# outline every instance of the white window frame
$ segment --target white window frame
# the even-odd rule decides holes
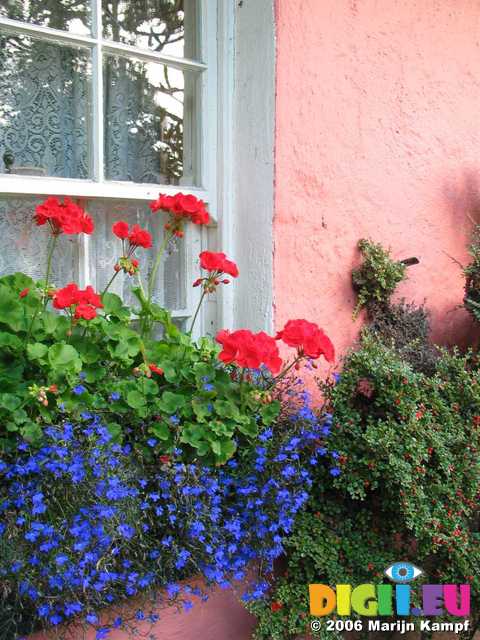
[[[92,134],[93,179],[75,179],[4,174],[0,174],[0,195],[5,196],[42,196],[51,195],[66,196],[88,200],[124,200],[148,202],[157,198],[159,192],[173,195],[179,191],[194,195],[208,203],[213,226],[217,223],[217,95],[217,0],[199,0],[199,31],[201,46],[200,60],[192,60],[146,50],[138,47],[103,39],[102,24],[102,0],[91,0],[92,12],[92,36],[84,36],[44,26],[14,20],[0,16],[0,27],[2,31],[29,36],[35,36],[58,43],[86,48],[92,52],[93,120]],[[126,55],[145,61],[165,64],[183,71],[193,71],[200,74],[199,88],[200,115],[200,169],[199,182],[201,187],[138,183],[123,181],[106,181],[104,176],[103,115],[103,57],[105,53]],[[186,309],[172,310],[173,317],[187,318],[193,315],[200,293],[189,286],[198,270],[196,258],[207,242],[207,232],[190,224],[184,240],[187,244],[186,257],[186,284],[187,298]],[[80,268],[79,280],[83,286],[91,281],[89,267],[89,236],[82,234],[79,254]],[[202,318],[196,332],[202,332],[204,322]],[[93,145],[93,140],[100,141]]]

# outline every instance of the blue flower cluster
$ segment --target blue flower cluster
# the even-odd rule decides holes
[[[155,588],[165,587],[149,611],[137,611],[136,619],[157,620],[157,608],[176,600],[187,610],[192,606],[192,595],[205,599],[209,596],[184,581],[200,571],[207,582],[227,587],[239,580],[247,584],[244,600],[261,599],[268,589],[267,577],[275,560],[283,551],[283,539],[291,532],[297,513],[306,503],[312,483],[310,467],[328,458],[335,460],[335,452],[328,452],[325,443],[332,422],[329,415],[319,420],[310,407],[310,398],[306,394],[290,413],[288,427],[264,429],[256,445],[241,451],[222,468],[209,468],[198,463],[184,464],[181,449],[175,449],[168,463],[147,467],[129,444],[117,444],[98,416],[84,414],[82,424],[46,428],[44,445],[35,451],[22,441],[15,462],[0,462],[0,583],[8,586],[12,629],[26,628],[28,615],[41,626],[67,624],[74,619],[96,627],[98,639],[107,637],[111,629],[121,627],[125,621],[116,615],[109,626],[101,625],[96,613],[106,605],[121,602]],[[253,564],[263,567],[259,578],[250,586],[246,578]],[[0,612],[0,625],[7,625]]]

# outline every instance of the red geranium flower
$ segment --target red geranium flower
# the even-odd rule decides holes
[[[201,268],[209,271],[208,277],[202,278],[198,278],[192,285],[196,287],[202,284],[205,292],[209,293],[214,292],[216,287],[221,283],[228,284],[228,279],[219,280],[224,273],[236,278],[240,274],[237,265],[232,261],[228,259],[224,253],[217,253],[208,251],[204,251],[199,254]]]
[[[316,359],[323,355],[328,362],[332,362],[335,357],[334,347],[327,335],[314,323],[309,322],[303,319],[289,320],[282,331],[278,332],[276,338],[281,340],[288,345],[294,347],[305,356]]]
[[[70,283],[65,287],[61,289],[57,290],[53,299],[53,304],[54,308],[58,309],[62,309],[67,308],[81,301],[79,295],[80,291],[78,287],[75,283]]]
[[[223,330],[218,333],[216,337],[217,342],[221,344],[223,348],[218,357],[223,362],[227,364],[234,363],[241,367],[258,369],[263,363],[274,375],[280,370],[282,363],[277,346],[274,339],[263,332],[255,334],[248,330],[238,330],[232,333],[227,330]]]
[[[219,275],[225,273],[234,277],[238,277],[239,273],[237,265],[232,261],[228,260],[224,253],[217,253],[208,251],[204,251],[199,254],[200,260],[200,265],[202,268],[211,272],[215,272]]]
[[[209,214],[203,201],[190,194],[177,193],[175,196],[169,196],[164,194],[160,194],[158,199],[149,205],[152,211],[156,212],[161,210],[171,214],[171,224],[166,228],[172,228],[173,233],[180,230],[182,220],[189,220],[195,224],[200,225],[208,224],[209,220]]]
[[[163,369],[162,369],[155,364],[154,365],[153,363],[148,365],[150,371],[159,375],[163,375],[164,373]]]
[[[81,302],[75,308],[74,318],[79,319],[81,318],[86,320],[90,320],[96,317],[96,310],[94,306]]]
[[[148,231],[140,228],[136,223],[132,228],[129,234],[128,239],[130,244],[133,249],[139,246],[147,249],[152,247],[152,237]]]
[[[120,220],[113,224],[112,229],[113,233],[120,239],[124,239],[128,238],[129,230],[129,226],[127,222]]]
[[[277,601],[273,601],[275,602],[272,602],[270,607],[272,612],[277,612],[283,608],[283,604]]]
[[[56,292],[53,299],[53,306],[58,309],[68,309],[72,312],[75,319],[83,319],[90,320],[96,317],[96,308],[104,308],[100,297],[91,286],[87,286],[85,290],[80,290],[75,283],[71,283]]]
[[[63,233],[70,235],[82,233],[91,234],[94,229],[93,219],[79,206],[66,197],[62,203],[57,197],[49,197],[41,204],[36,207],[34,219],[38,226],[42,226],[48,222],[53,234],[56,235]]]

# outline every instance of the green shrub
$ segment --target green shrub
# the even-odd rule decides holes
[[[431,375],[435,372],[436,364],[439,354],[438,348],[431,342],[429,316],[424,306],[417,306],[402,299],[398,304],[378,305],[369,310],[369,322],[367,330],[371,332],[386,346],[394,349],[415,370]]]
[[[357,303],[354,310],[354,317],[356,317],[362,308],[377,304],[385,305],[389,303],[391,296],[400,282],[405,279],[406,267],[402,262],[392,260],[390,252],[384,249],[381,244],[377,244],[363,238],[358,244],[363,260],[361,266],[352,272],[352,283],[357,295]]]
[[[469,252],[472,259],[469,265],[464,269],[465,281],[465,285],[464,306],[471,314],[476,321],[480,322],[480,226],[476,226],[472,236],[472,240],[469,247]]]
[[[254,610],[261,618],[256,638],[277,640],[304,633],[309,624],[307,590],[309,583],[343,583],[382,582],[382,572],[393,561],[409,560],[424,570],[425,576],[420,579],[438,583],[462,583],[469,581],[472,585],[472,612],[477,616],[480,609],[480,511],[478,507],[480,468],[480,374],[473,356],[443,353],[432,377],[416,371],[397,353],[370,334],[364,337],[358,349],[349,354],[337,383],[321,386],[334,420],[327,447],[337,452],[341,474],[333,475],[319,466],[314,492],[307,510],[299,519],[293,535],[286,543],[286,573],[274,583],[270,603],[259,603]]]

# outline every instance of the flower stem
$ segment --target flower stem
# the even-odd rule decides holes
[[[121,271],[114,271],[114,273],[113,275],[106,286],[101,294],[101,297],[103,297],[110,287],[118,274]]]
[[[200,300],[198,304],[194,315],[192,321],[188,335],[191,336],[195,323],[197,318],[206,293],[206,290],[204,289],[201,296]]]
[[[164,239],[162,244],[157,254],[155,262],[149,279],[148,286],[148,301],[150,304],[152,298],[155,280],[156,275],[161,261],[167,247],[172,237],[172,233],[166,230]]]
[[[272,382],[268,388],[272,387],[285,377],[288,372],[300,361],[305,357],[302,355],[298,355],[292,362],[289,366],[284,369],[279,375],[272,380]]]
[[[50,247],[47,258],[47,266],[45,280],[44,295],[44,299],[43,304],[45,310],[48,303],[48,290],[50,275],[51,275],[52,259],[58,238],[58,235],[54,234],[51,240]],[[27,332],[27,341],[29,340],[33,327],[35,321],[39,313],[39,308],[37,308],[33,316]]]
[[[44,295],[45,297],[44,304],[44,308],[46,308],[48,301],[48,290],[50,275],[51,275],[52,259],[58,238],[58,235],[53,235],[50,248],[47,259],[47,269],[46,271]]]

